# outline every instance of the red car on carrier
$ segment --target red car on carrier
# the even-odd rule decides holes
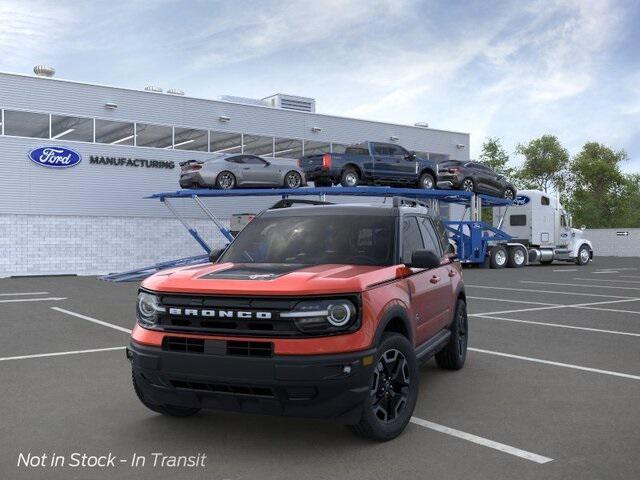
[[[257,215],[224,251],[212,253],[212,263],[161,271],[143,281],[137,298],[137,320],[126,355],[131,360],[134,389],[142,403],[155,412],[176,416],[192,416],[201,408],[334,419],[350,425],[359,434],[382,441],[397,437],[409,422],[417,400],[421,363],[434,356],[440,368],[459,370],[465,363],[468,336],[465,295],[460,266],[451,252],[445,228],[440,219],[415,200],[396,198],[388,205],[339,205],[287,200]]]

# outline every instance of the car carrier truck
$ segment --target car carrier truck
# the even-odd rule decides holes
[[[562,206],[558,198],[537,190],[520,190],[512,205],[493,207],[493,226],[512,237],[510,241],[492,246],[489,255],[491,266],[521,266],[527,263],[549,264],[555,261],[573,262],[579,265],[585,265],[593,259],[593,248],[591,242],[584,237],[584,226],[580,229],[573,228],[571,217]]]

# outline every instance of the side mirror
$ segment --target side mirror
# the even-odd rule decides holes
[[[216,263],[219,258],[224,251],[224,249],[220,248],[222,249],[216,249],[212,250],[209,254],[209,261],[212,263]]]
[[[458,259],[455,247],[450,242],[447,246],[446,252],[445,253],[448,258],[452,261],[453,261]]]
[[[409,161],[412,161],[416,159],[416,156],[415,151],[410,151],[406,156],[405,154],[405,159]]]
[[[271,162],[265,160],[265,167],[267,167],[271,165]]]
[[[419,268],[430,269],[438,267],[441,265],[441,258],[437,254],[430,250],[415,250],[412,255],[411,264],[406,266],[412,268]]]

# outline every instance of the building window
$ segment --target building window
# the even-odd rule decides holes
[[[134,145],[134,125],[133,123],[96,119],[95,122],[95,141],[99,143],[119,145]]]
[[[304,156],[311,155],[319,155],[330,152],[331,147],[329,142],[323,142],[304,140]]]
[[[345,153],[345,151],[347,147],[347,145],[342,144],[332,143],[331,146],[331,153],[339,153],[337,154]]]
[[[51,115],[51,139],[56,139],[89,142],[93,142],[93,119],[89,118],[74,117],[57,115]]]
[[[5,135],[39,138],[49,138],[49,115],[29,112],[6,110],[4,112],[4,129]]]
[[[173,131],[172,127],[157,125],[140,123],[136,123],[136,146],[159,148],[171,148],[173,144]]]
[[[275,138],[275,149],[274,156],[281,158],[292,158],[297,159],[302,157],[303,142],[300,140],[289,139],[279,138]]]
[[[210,131],[210,153],[242,153],[242,134],[219,132]]]
[[[204,152],[208,151],[208,132],[205,130],[189,129],[176,127],[174,133],[174,149],[185,150],[204,151]]]
[[[244,141],[244,148],[243,152],[249,154],[264,156],[273,156],[273,137],[269,137],[253,135],[243,135]]]

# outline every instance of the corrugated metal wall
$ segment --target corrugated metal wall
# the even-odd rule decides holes
[[[585,237],[592,242],[595,256],[607,256],[636,257],[640,257],[640,228],[621,228],[617,229],[587,229],[585,232]]]

